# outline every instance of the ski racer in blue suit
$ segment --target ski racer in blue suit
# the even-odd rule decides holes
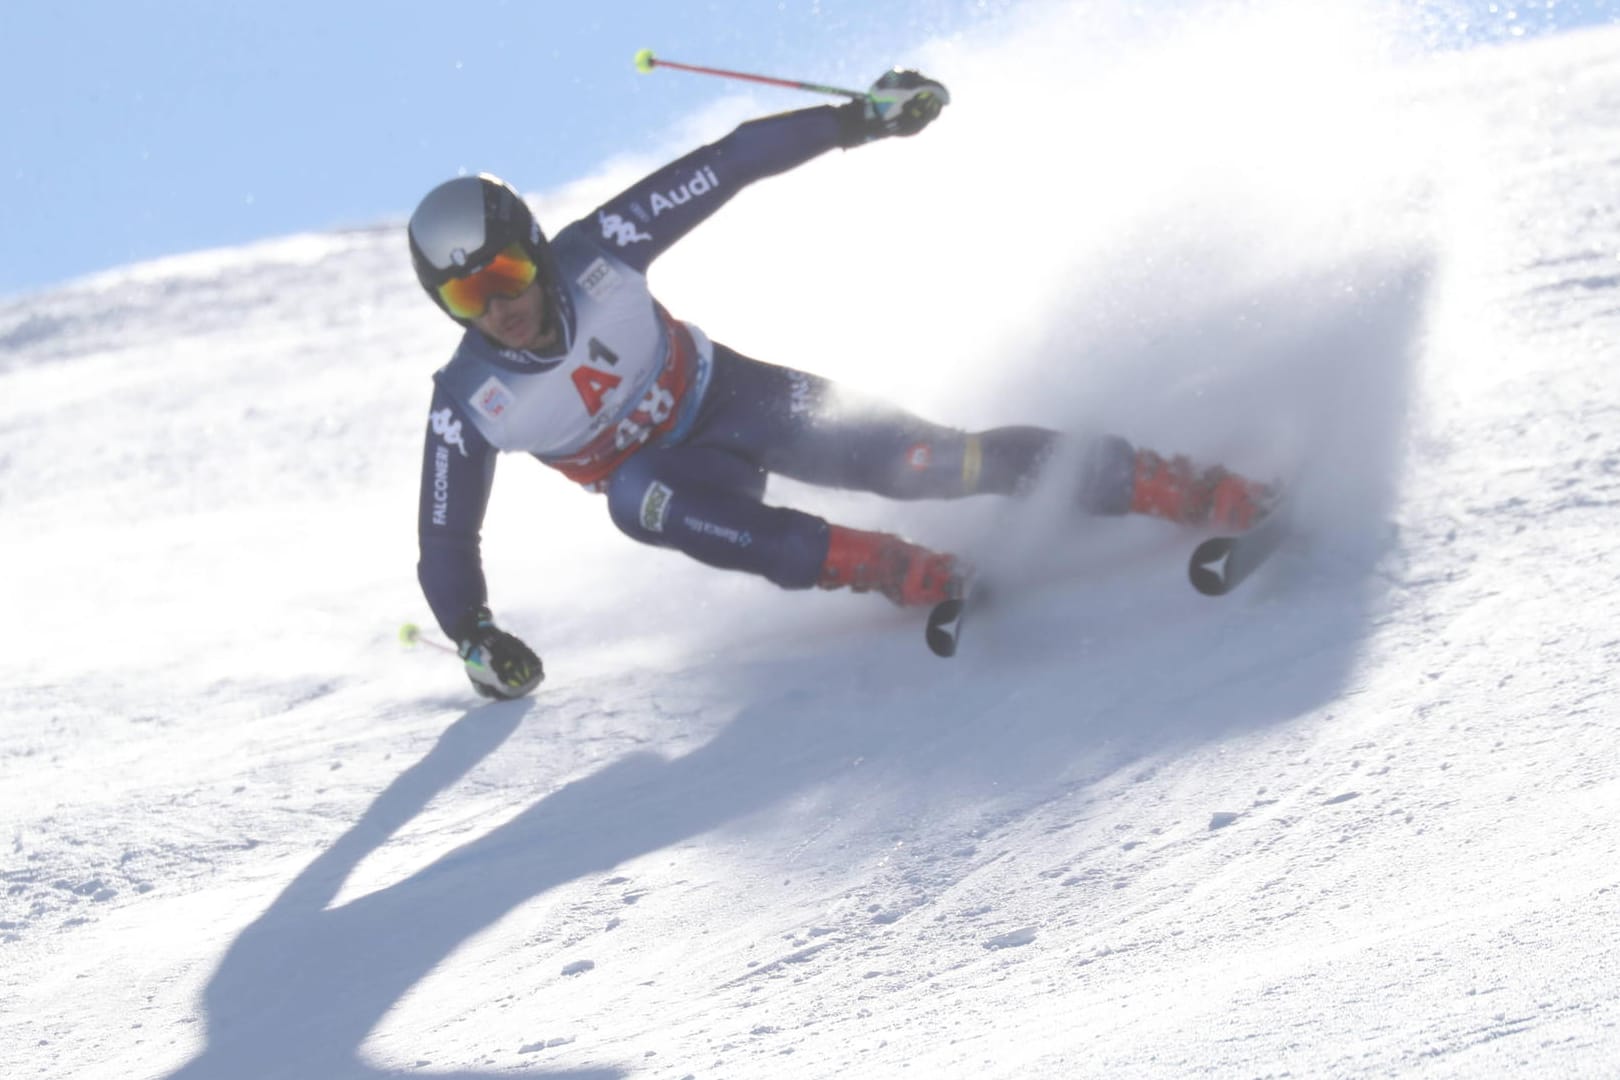
[[[878,591],[900,605],[928,605],[960,593],[964,568],[957,560],[884,533],[847,529],[801,511],[763,503],[768,474],[907,500],[1018,493],[1029,485],[1055,447],[1057,432],[1034,427],[1005,427],[969,434],[875,403],[856,410],[827,408],[842,392],[821,377],[744,357],[670,314],[649,292],[646,276],[650,263],[745,187],[833,150],[922,131],[950,100],[945,86],[916,72],[895,70],[878,79],[867,98],[757,119],[647,176],[548,240],[518,193],[488,175],[453,178],[425,196],[407,226],[413,263],[426,293],[467,331],[448,365],[436,373],[425,443],[419,515],[419,581],[439,624],[458,646],[475,689],[488,697],[511,698],[530,692],[542,678],[541,661],[522,641],[494,625],[480,557],[480,533],[498,452],[526,452],[605,498],[614,524],[637,541],[680,551],[709,565],[757,574],[787,589],[818,587]],[[1149,513],[1181,522],[1242,526],[1255,514],[1261,492],[1239,476],[1138,450],[1120,438],[1104,438],[1089,446],[1077,506],[1095,514]]]

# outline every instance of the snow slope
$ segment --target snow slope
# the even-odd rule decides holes
[[[100,1078],[1413,1075],[1606,1075],[1620,1062],[1620,777],[1615,700],[1620,610],[1612,563],[1620,514],[1620,196],[1620,30],[1424,59],[1382,19],[1248,4],[1145,26],[1128,4],[1079,11],[1026,10],[992,37],[928,44],[916,59],[949,80],[957,101],[926,136],[829,157],[748,193],[657,265],[652,280],[673,309],[747,353],[818,370],[960,425],[1031,421],[1121,435],[1299,481],[1306,534],[1238,596],[1211,603],[1183,583],[1190,538],[1152,521],[1094,522],[1056,546],[1055,497],[914,507],[779,484],[771,497],[1039,572],[1045,584],[1004,615],[976,622],[957,662],[927,655],[915,618],[851,595],[793,595],[636,546],[613,531],[599,502],[527,461],[503,462],[485,539],[496,612],[545,656],[550,679],[531,700],[484,705],[447,658],[397,646],[399,622],[428,620],[413,578],[415,489],[429,376],[456,337],[411,281],[399,224],[165,260],[0,303],[0,599],[10,623],[0,676],[0,1075]],[[535,198],[548,222],[580,214],[662,154]],[[731,100],[694,123],[706,139],[781,99]]]

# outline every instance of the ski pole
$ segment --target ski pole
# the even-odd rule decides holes
[[[665,67],[690,72],[756,82],[763,84],[851,98],[857,100],[866,99],[869,95],[865,92],[807,82],[693,65],[656,58],[651,49],[641,49],[634,57],[636,69],[643,74],[651,73],[655,67]]]
[[[399,636],[400,641],[407,647],[413,647],[419,644],[425,645],[450,654],[460,656],[459,652],[456,648],[435,639],[423,636],[421,629],[415,624],[407,622],[400,627]]]

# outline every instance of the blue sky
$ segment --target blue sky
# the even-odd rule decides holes
[[[529,191],[577,177],[614,153],[651,147],[669,125],[727,89],[714,80],[668,72],[637,76],[630,59],[643,46],[666,57],[859,87],[928,36],[990,24],[1013,0],[717,0],[689,3],[487,0],[480,4],[290,0],[266,4],[231,4],[199,0],[61,0],[8,6],[0,49],[0,83],[7,106],[0,128],[0,233],[8,241],[0,272],[0,296],[26,292],[93,271],[168,254],[404,216],[425,189],[462,169],[497,172]],[[1511,24],[1542,32],[1620,18],[1620,0],[1542,0],[1516,5],[1482,2],[1453,5],[1474,10],[1478,32],[1494,37]],[[1143,9],[1176,6],[1175,0],[1141,0]],[[783,92],[783,108],[808,101]]]

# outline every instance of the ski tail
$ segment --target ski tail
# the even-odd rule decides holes
[[[937,657],[950,658],[956,654],[966,608],[965,600],[952,598],[935,605],[928,616],[925,632],[925,639],[929,648]]]
[[[986,607],[991,595],[986,583],[977,573],[964,579],[960,588],[960,595],[936,604],[931,610],[926,621],[925,640],[929,648],[937,657],[949,658],[957,654],[963,629],[969,615]]]
[[[1209,538],[1197,546],[1189,562],[1189,579],[1194,588],[1203,595],[1217,597],[1229,593],[1255,572],[1274,552],[1289,532],[1287,515],[1280,506],[1274,509],[1255,527],[1241,534]]]

